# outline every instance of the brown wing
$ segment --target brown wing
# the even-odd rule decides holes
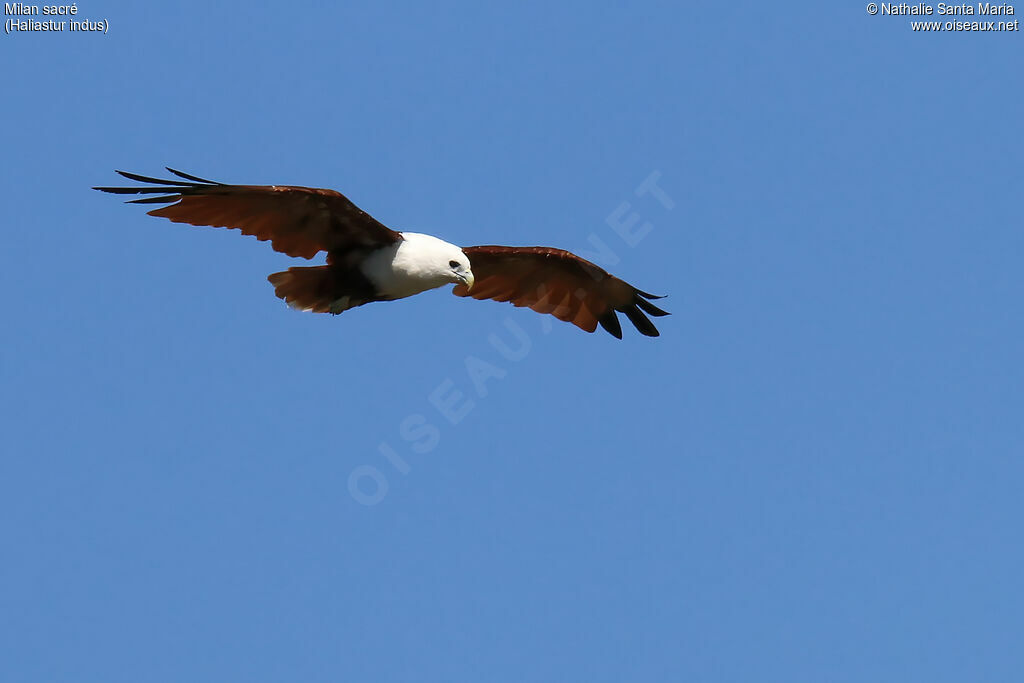
[[[360,247],[375,247],[401,240],[401,234],[386,227],[334,190],[291,186],[227,185],[199,178],[168,168],[170,172],[183,180],[165,180],[119,171],[121,176],[147,185],[131,187],[96,187],[92,189],[119,194],[153,194],[160,195],[133,200],[129,203],[170,204],[150,211],[149,215],[164,217],[174,222],[217,227],[235,228],[260,240],[270,240],[273,248],[290,256],[311,258],[321,251],[335,252]]]
[[[462,249],[469,259],[475,282],[470,291],[463,285],[457,285],[452,292],[458,296],[508,301],[519,307],[526,306],[537,312],[551,314],[563,321],[570,322],[588,332],[594,332],[598,324],[615,337],[623,338],[617,312],[623,312],[643,335],[658,336],[659,332],[643,312],[653,316],[669,315],[647,300],[661,298],[644,292],[613,276],[594,264],[568,251],[545,247],[476,246]]]

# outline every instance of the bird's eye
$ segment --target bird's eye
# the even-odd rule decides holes
[[[449,261],[449,266],[454,269],[459,267],[459,262],[454,260]]]

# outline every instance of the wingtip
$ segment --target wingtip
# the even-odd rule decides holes
[[[640,307],[635,304],[618,310],[626,315],[635,328],[645,336],[652,337],[658,337],[660,334],[656,327],[650,319],[646,317]]]
[[[615,310],[611,310],[606,314],[598,319],[600,326],[606,331],[614,337],[620,340],[624,337],[623,336],[621,325]]]
[[[213,185],[220,185],[221,183],[189,174],[175,169],[165,165],[165,169],[174,175],[189,181]]]
[[[657,317],[670,315],[669,312],[665,311],[651,303],[647,300],[637,295],[634,299],[635,305],[648,314]]]

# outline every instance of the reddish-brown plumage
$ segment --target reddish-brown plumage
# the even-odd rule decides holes
[[[320,313],[338,313],[369,302],[381,300],[372,287],[358,271],[328,265],[308,267],[293,267],[285,271],[271,274],[268,279],[275,289],[275,294],[295,308]]]
[[[340,296],[330,274],[331,269],[327,266],[316,266],[314,267],[293,267],[288,270],[270,275],[268,279],[275,288],[276,295],[298,309],[316,312],[329,312],[331,303]]]
[[[150,215],[167,218],[174,222],[240,229],[243,234],[253,235],[262,240],[269,240],[275,250],[297,257],[311,258],[321,251],[332,251],[355,247],[377,246],[401,239],[398,233],[387,228],[359,209],[340,193],[334,191],[293,186],[215,186],[201,191],[182,195],[177,203],[150,211]]]
[[[130,203],[167,204],[148,213],[180,223],[238,229],[243,233],[271,242],[273,249],[295,257],[311,258],[321,251],[327,251],[327,266],[297,267],[269,276],[277,295],[295,307],[320,312],[337,313],[365,303],[393,298],[384,287],[378,291],[363,270],[363,260],[379,249],[403,240],[402,234],[384,226],[335,190],[292,186],[225,185],[169,169],[179,179],[165,180],[118,171],[122,176],[145,185],[129,187],[98,187],[93,189],[119,194],[157,195],[135,200]],[[475,246],[463,249],[476,281],[472,289],[458,284],[452,292],[458,296],[509,302],[569,322],[590,333],[599,325],[618,338],[623,337],[617,313],[624,313],[643,335],[654,336],[660,334],[645,314],[659,317],[668,314],[648,301],[658,298],[635,288],[592,263],[564,250],[546,247]]]
[[[168,205],[149,211],[150,215],[166,218],[174,222],[205,226],[233,228],[271,243],[274,249],[294,257],[312,258],[321,251],[343,251],[356,248],[373,248],[393,243],[401,239],[401,235],[380,223],[337,191],[297,186],[228,185],[206,180],[168,169],[183,180],[163,180],[119,171],[124,177],[150,185],[130,187],[100,187],[95,189],[120,194],[148,194],[161,195],[133,201],[137,203],[163,203]]]
[[[615,311],[626,313],[642,333],[649,336],[657,336],[658,332],[637,306],[654,316],[667,314],[645,300],[653,297],[614,277],[598,266],[568,251],[547,247],[515,247],[488,245],[462,248],[469,258],[476,281],[472,289],[458,284],[452,292],[458,296],[510,302],[517,307],[528,307],[539,313],[549,314],[589,332],[594,332],[599,323],[616,337],[622,337]]]

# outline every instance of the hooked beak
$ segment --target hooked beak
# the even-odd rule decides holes
[[[471,270],[464,273],[460,273],[457,275],[461,283],[466,286],[467,290],[471,290],[474,284],[475,280],[474,276]]]

